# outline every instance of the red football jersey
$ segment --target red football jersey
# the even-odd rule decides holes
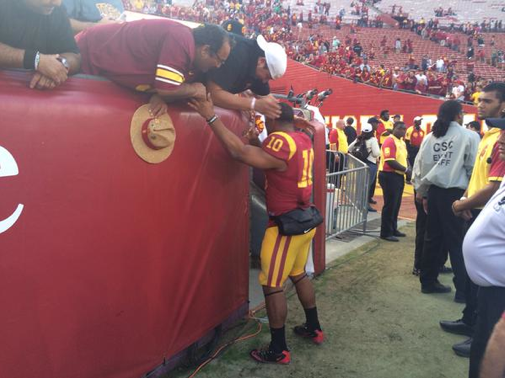
[[[147,91],[153,88],[164,90],[173,89],[188,80],[193,64],[195,52],[195,42],[190,28],[177,22],[165,19],[141,20],[119,24],[115,23],[90,28],[79,35],[77,42],[81,52],[82,62],[81,67],[83,73],[104,76],[121,85],[141,91]]]
[[[273,156],[286,162],[287,166],[286,170],[282,172],[273,169],[265,171],[266,179],[266,194],[267,210],[270,216],[277,216],[292,210],[298,207],[305,208],[311,206],[312,182],[312,170],[314,155],[310,138],[304,132],[274,132],[269,135],[263,143],[262,147],[264,151]]]

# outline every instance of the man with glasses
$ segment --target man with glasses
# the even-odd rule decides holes
[[[261,34],[256,40],[238,36],[234,36],[235,44],[226,63],[216,70],[208,74],[207,86],[215,105],[228,109],[248,111],[255,111],[264,115],[269,118],[275,119],[280,116],[281,112],[280,106],[275,98],[270,95],[270,88],[268,82],[273,79],[278,79],[284,75],[287,65],[287,56],[283,47],[276,43],[268,43]],[[255,95],[252,97],[241,97],[234,95],[249,90]]]
[[[194,29],[172,20],[164,19],[142,20],[120,24],[108,24],[86,30],[78,38],[78,43],[82,56],[82,73],[103,76],[121,85],[142,92],[153,93],[151,100],[151,110],[154,116],[159,115],[166,111],[165,103],[193,98],[205,98],[206,92],[205,86],[198,81],[198,75],[221,66],[229,56],[231,48],[228,33],[217,25],[206,24]]]

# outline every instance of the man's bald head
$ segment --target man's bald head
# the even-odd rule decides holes
[[[342,120],[338,120],[336,124],[336,128],[343,130],[345,129],[345,122]]]

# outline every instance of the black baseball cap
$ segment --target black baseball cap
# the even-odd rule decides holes
[[[489,118],[491,119],[486,119],[486,124],[490,127],[494,127],[498,128],[502,130],[505,130],[505,118]]]
[[[234,19],[231,19],[224,22],[223,22],[222,26],[225,30],[229,32],[237,35],[244,36],[244,32],[245,28],[243,24],[242,24],[238,21]]]

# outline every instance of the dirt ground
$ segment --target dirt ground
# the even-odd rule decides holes
[[[454,320],[459,318],[463,306],[453,302],[453,294],[421,295],[418,279],[411,274],[413,257],[414,236],[414,225],[410,224],[403,229],[409,236],[398,243],[389,243],[374,239],[365,246],[333,263],[325,273],[314,281],[316,287],[319,315],[327,340],[322,346],[316,346],[304,340],[299,339],[291,332],[292,327],[304,321],[303,311],[293,293],[289,293],[289,311],[287,325],[287,339],[292,355],[292,362],[289,366],[266,365],[255,363],[247,354],[250,349],[267,344],[269,340],[268,326],[264,325],[261,333],[254,338],[234,344],[219,357],[201,370],[195,377],[202,378],[285,378],[289,377],[310,378],[315,377],[336,378],[463,378],[467,376],[468,360],[455,356],[450,345],[464,340],[463,336],[447,334],[439,328],[438,321],[442,319]],[[228,338],[235,338],[238,332],[253,333],[258,325],[252,321],[244,328],[240,327],[229,332]],[[194,368],[182,369],[170,374],[171,378],[189,377]],[[440,280],[448,285],[451,281],[451,276],[443,275]],[[263,318],[266,312],[261,311],[255,315]]]

